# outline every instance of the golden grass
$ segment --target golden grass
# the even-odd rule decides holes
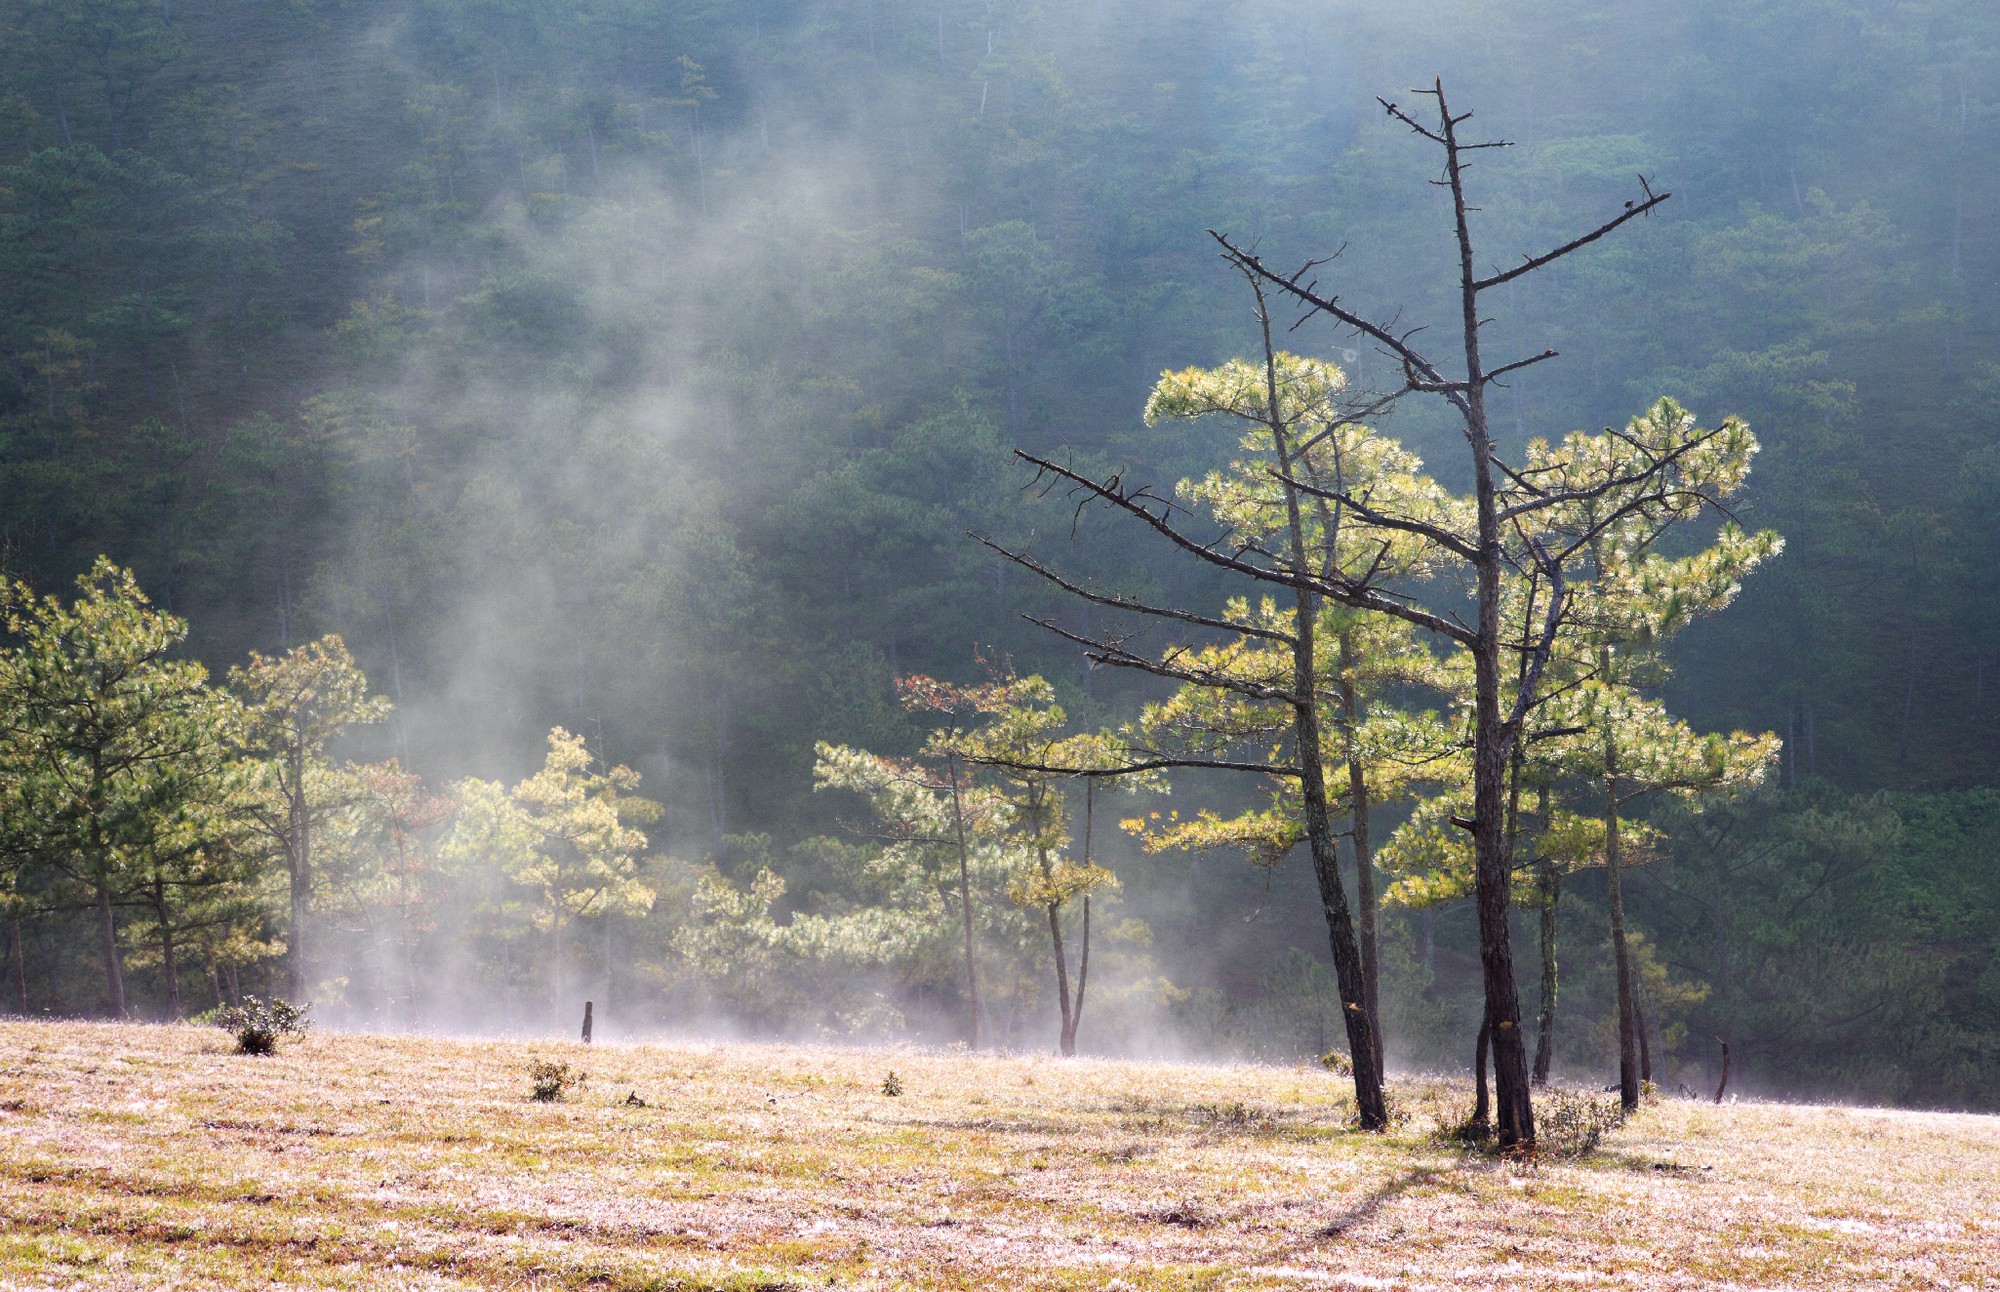
[[[1354,1133],[1340,1082],[1316,1070],[755,1045],[478,1042],[320,1034],[267,1060],[234,1056],[223,1033],[191,1028],[72,1024],[0,1024],[0,1288],[971,1288],[2000,1287],[2000,1118],[1774,1105],[1658,1104],[1578,1160],[1514,1165],[1449,1147],[1432,1132],[1465,1107],[1464,1090],[1414,1080],[1395,1088],[1404,1119],[1386,1137]],[[528,1100],[531,1058],[563,1059],[590,1071],[589,1087],[563,1104]],[[880,1092],[892,1068],[905,1093]]]

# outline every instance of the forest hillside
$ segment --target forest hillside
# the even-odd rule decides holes
[[[1461,1066],[1493,1045],[1504,1125],[1533,1072],[1706,1089],[1730,1046],[1745,1091],[2000,1109],[2000,177],[2000,10],[1973,0],[1620,0],[1616,3],[925,0],[0,0],[0,760],[0,933],[8,1010],[168,1018],[279,994],[355,1028],[572,1029],[586,999],[619,1029],[1287,1060],[1362,1050],[1362,1069]],[[1424,377],[1398,346],[1455,346],[1462,318],[1452,198],[1420,114],[1438,86],[1494,151],[1466,154],[1488,351],[1474,454],[1445,376]],[[1453,635],[1477,603],[1521,638],[1501,667]],[[1504,573],[1465,535],[1511,506]],[[1286,292],[1316,284],[1385,330],[1379,337]],[[1506,269],[1609,220],[1614,230],[1529,274]],[[1213,540],[1258,566],[1257,585],[1191,550]],[[1133,507],[1197,534],[1178,548]]]

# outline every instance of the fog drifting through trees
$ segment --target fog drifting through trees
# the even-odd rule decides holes
[[[373,879],[318,892],[317,1011],[353,1028],[570,1031],[594,998],[602,1037],[694,1030],[833,1039],[963,1039],[962,923],[978,945],[983,1043],[1052,1048],[1060,1030],[1049,947],[1000,809],[939,817],[958,768],[898,678],[1044,677],[1073,734],[1129,725],[1165,686],[1087,663],[1023,614],[1104,635],[1116,617],[1071,601],[965,536],[972,529],[1100,586],[1222,613],[1222,581],[1029,484],[1014,447],[1166,492],[1236,453],[1233,430],[1141,420],[1159,373],[1256,353],[1248,298],[1204,231],[1218,229],[1282,267],[1339,251],[1317,275],[1367,316],[1451,331],[1454,262],[1433,162],[1381,108],[1440,75],[1487,135],[1515,141],[1474,167],[1480,241],[1503,265],[1615,214],[1642,174],[1674,202],[1489,302],[1494,352],[1562,351],[1490,395],[1500,448],[1630,422],[1668,395],[1711,425],[1740,414],[1765,448],[1735,512],[1786,541],[1732,606],[1675,636],[1649,692],[1699,732],[1771,733],[1783,748],[1760,789],[1642,808],[1623,900],[1658,1082],[1712,1083],[1717,1034],[1732,1039],[1745,1088],[1993,1107],[2000,1026],[2000,677],[1995,295],[2000,19],[1963,0],[1895,10],[1839,3],[1536,5],[1301,3],[617,3],[78,6],[0,4],[0,517],[7,571],[47,595],[106,555],[176,617],[213,676],[337,632],[391,713],[334,739],[326,763],[371,767],[331,825]],[[1171,794],[1095,792],[1088,858],[1081,782],[1060,789],[1074,861],[1103,866],[1081,1048],[1293,1060],[1345,1042],[1304,850],[1250,865],[1243,846],[1146,851],[1120,818],[1257,808],[1260,793],[1219,773],[1176,773]],[[1390,1065],[1465,1067],[1480,1020],[1471,912],[1455,894],[1383,910],[1381,1007]],[[1557,1070],[1596,1080],[1619,1060],[1601,847],[1570,840]],[[556,765],[555,728],[586,750],[604,846],[576,907],[527,901],[519,785]],[[18,989],[32,1012],[101,1013],[92,918],[61,884],[22,870]],[[286,988],[284,867],[265,862],[233,984],[192,964],[177,987],[195,1010],[232,991]],[[1377,421],[1454,493],[1470,488],[1455,426],[1402,407]],[[1365,339],[1303,328],[1284,343],[1369,390],[1395,384],[1396,363]],[[928,801],[901,801],[821,747],[922,764]],[[174,993],[145,955],[131,898],[132,1009],[159,1017]],[[1535,998],[1537,915],[1514,917],[1520,991]],[[1057,903],[1078,935],[1082,887]],[[1384,807],[1385,839],[1417,801]]]

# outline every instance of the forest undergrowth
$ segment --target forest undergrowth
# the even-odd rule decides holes
[[[939,1051],[703,1043],[612,1044],[315,1034],[268,1057],[243,1057],[217,1028],[45,1022],[0,1024],[0,1288],[891,1288],[1501,1287],[1550,1285],[1966,1288],[2000,1283],[2000,1117],[1853,1108],[1658,1100],[1579,1155],[1508,1161],[1458,1144],[1448,1132],[1470,1109],[1470,1081],[1406,1075],[1392,1082],[1393,1128],[1378,1136],[1354,1130],[1351,1088],[1317,1067],[1152,1063]],[[531,1065],[562,1062],[583,1078],[550,1103],[534,1100]]]

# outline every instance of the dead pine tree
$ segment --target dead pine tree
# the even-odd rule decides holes
[[[1292,686],[1262,684],[1261,698],[1292,706],[1294,763],[1302,785],[1303,823],[1321,888],[1349,1030],[1363,1124],[1378,1119],[1381,1103],[1351,917],[1336,870],[1324,777],[1317,758],[1298,753],[1320,749],[1310,646],[1313,609],[1323,601],[1403,619],[1471,658],[1472,814],[1452,821],[1471,835],[1485,1015],[1490,1019],[1496,1139],[1504,1150],[1531,1150],[1536,1135],[1509,928],[1512,860],[1507,825],[1509,766],[1530,717],[1542,705],[1548,662],[1573,613],[1572,580],[1588,580],[1588,551],[1598,536],[1636,516],[1689,515],[1716,504],[1745,467],[1755,441],[1735,418],[1705,429],[1670,418],[1639,419],[1624,430],[1532,443],[1509,463],[1490,433],[1485,392],[1509,373],[1557,357],[1553,349],[1489,366],[1480,349],[1481,296],[1581,250],[1669,199],[1640,178],[1640,193],[1612,218],[1511,268],[1480,272],[1466,187],[1468,156],[1506,141],[1466,142],[1458,134],[1470,114],[1452,114],[1440,82],[1419,93],[1429,104],[1419,114],[1383,100],[1384,111],[1441,153],[1455,241],[1461,354],[1448,367],[1417,348],[1419,330],[1379,321],[1346,305],[1312,276],[1320,260],[1283,273],[1225,234],[1211,231],[1229,261],[1267,298],[1299,309],[1292,328],[1319,317],[1377,346],[1401,373],[1401,384],[1336,420],[1375,417],[1408,396],[1443,399],[1461,424],[1474,488],[1462,506],[1433,507],[1380,496],[1335,472],[1330,479],[1293,469],[1302,456],[1279,443],[1271,473],[1292,515],[1324,503],[1331,523],[1390,542],[1415,537],[1441,567],[1455,567],[1474,592],[1474,616],[1466,621],[1457,580],[1440,580],[1429,605],[1409,581],[1392,578],[1378,565],[1322,560],[1279,533],[1266,542],[1227,532],[1206,538],[1177,500],[1116,476],[1097,481],[1053,459],[1017,451],[1044,479],[1135,520],[1159,539],[1232,574],[1287,590],[1299,611],[1293,632],[1258,628],[1283,641],[1300,663]],[[1119,636],[1074,633],[1043,621],[1099,661],[1229,688],[1238,682],[1200,664],[1199,652],[1143,653]],[[1085,588],[1017,552],[1009,554],[1057,585],[1098,605],[1240,636],[1245,624]],[[1502,599],[1529,578],[1538,586],[1539,620],[1525,636],[1501,630]],[[1275,362],[1262,307],[1267,365]],[[1301,449],[1331,426],[1289,446]]]
[[[1564,565],[1593,535],[1567,534],[1553,541],[1533,536],[1535,515],[1597,500],[1602,521],[1669,498],[1679,483],[1671,477],[1708,431],[1679,444],[1631,443],[1595,470],[1530,474],[1503,461],[1492,434],[1486,405],[1486,390],[1507,374],[1557,356],[1553,348],[1489,367],[1481,350],[1482,296],[1568,256],[1669,200],[1640,177],[1640,194],[1595,228],[1508,268],[1481,273],[1466,186],[1470,153],[1510,146],[1503,140],[1467,142],[1458,133],[1472,114],[1452,113],[1440,80],[1418,94],[1428,105],[1415,112],[1381,99],[1385,112],[1443,155],[1440,185],[1448,194],[1456,249],[1461,367],[1455,376],[1415,345],[1415,329],[1400,330],[1350,309],[1310,277],[1317,261],[1290,275],[1267,268],[1258,255],[1215,233],[1228,258],[1298,304],[1307,318],[1321,315],[1373,341],[1401,368],[1404,393],[1443,398],[1457,415],[1472,465],[1474,516],[1470,530],[1413,516],[1373,515],[1365,500],[1340,498],[1348,509],[1379,526],[1414,530],[1470,568],[1477,614],[1470,625],[1451,612],[1429,612],[1370,585],[1328,588],[1329,597],[1417,620],[1470,653],[1474,665],[1473,816],[1458,822],[1473,835],[1477,908],[1486,1017],[1490,1019],[1496,1129],[1502,1148],[1531,1146],[1535,1140],[1529,1076],[1509,933],[1510,871],[1505,825],[1509,760],[1536,703],[1544,667],[1568,609]],[[1503,578],[1524,570],[1540,570],[1546,591],[1546,617],[1520,668],[1508,669],[1500,620]]]

